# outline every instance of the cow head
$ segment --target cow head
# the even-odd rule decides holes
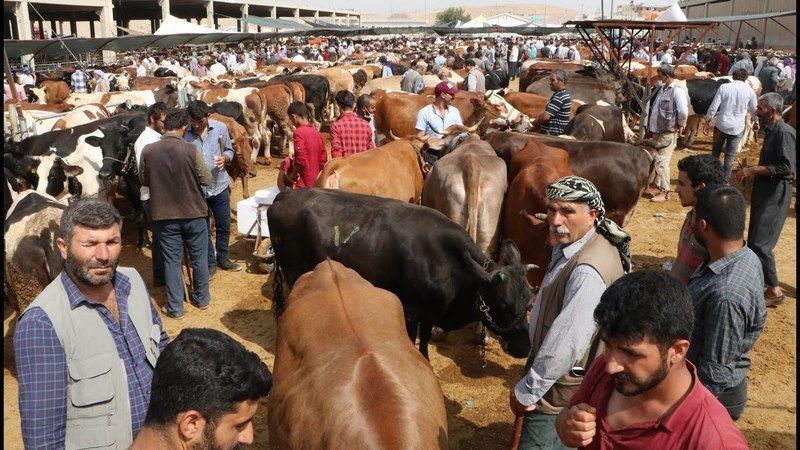
[[[164,102],[168,107],[173,108],[178,105],[178,91],[176,87],[171,84],[169,84],[163,87],[153,90],[154,98],[156,102]]]
[[[48,88],[44,87],[31,87],[28,91],[28,100],[30,103],[41,104],[46,104],[46,89]]]
[[[34,158],[18,153],[10,152],[6,151],[3,156],[3,163],[4,169],[9,177],[17,180],[21,185],[29,187],[36,187],[39,182],[39,177],[36,170],[40,162],[39,158]]]
[[[83,173],[83,169],[78,166],[71,165],[65,162],[60,157],[56,156],[48,173],[47,180],[47,184],[45,192],[53,197],[57,197],[66,191],[74,198],[78,198],[81,196],[82,186],[80,182],[75,177]]]
[[[123,122],[119,124],[113,124],[101,126],[97,129],[102,133],[102,136],[89,136],[85,139],[87,144],[100,148],[103,155],[103,162],[98,175],[101,179],[110,181],[122,173],[124,169],[135,163],[135,159],[133,153],[133,145],[143,130],[141,126],[136,129],[132,129],[133,125],[127,122]]]
[[[130,91],[130,76],[125,72],[117,74],[113,77],[116,81],[116,87],[118,91]]]
[[[526,280],[526,270],[537,268],[532,265],[522,265],[519,251],[513,241],[506,239],[500,245],[497,263],[488,259],[481,264],[469,254],[465,254],[469,268],[479,280],[478,298],[476,306],[480,315],[480,319],[490,331],[499,336],[503,348],[509,355],[519,358],[528,356],[530,349],[530,341],[526,316],[532,293]]]
[[[488,123],[489,129],[496,130],[507,130],[523,132],[529,131],[532,125],[530,118],[515,108],[503,98],[504,90],[498,91],[488,91],[485,95],[485,100],[495,108],[492,110],[486,110],[491,114],[496,113],[497,117],[491,118]]]

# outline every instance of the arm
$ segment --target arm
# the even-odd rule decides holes
[[[418,132],[418,136],[424,136],[427,125],[426,119],[424,113],[424,108],[418,112],[416,121],[415,128]]]
[[[149,173],[147,169],[146,160],[145,155],[149,153],[142,149],[141,160],[139,166],[139,177],[141,185],[149,187]]]
[[[545,122],[551,119],[557,113],[560,108],[552,98],[548,103],[544,112],[539,115],[536,120],[539,122]]]
[[[305,140],[302,136],[295,133],[294,136],[294,143],[295,151],[294,158],[293,171],[296,175],[303,172],[301,169],[307,166],[308,162],[308,149]]]
[[[223,148],[222,149],[222,156],[226,157],[228,162],[232,161],[234,157],[234,152],[232,148],[232,142],[229,134],[226,127],[225,128],[223,124],[223,127],[221,131]]]
[[[330,125],[331,152],[331,156],[334,158],[342,157],[343,151],[342,137],[337,123],[335,122]]]
[[[23,440],[25,448],[64,448],[66,431],[67,383],[68,374],[65,354],[59,340],[47,315],[39,308],[33,308],[22,317],[16,328],[13,341],[19,391],[19,407]]]
[[[715,95],[709,108],[704,118],[705,121],[710,121],[716,114],[721,102],[721,93],[722,89],[720,88]]]
[[[471,74],[467,74],[467,90],[471,92],[474,92],[476,88],[477,81],[475,76]]]
[[[589,347],[592,335],[596,327],[593,317],[593,313],[606,286],[602,279],[595,269],[586,265],[580,265],[574,269],[566,285],[564,300],[565,304],[546,336],[530,370],[515,386],[516,399],[523,405],[529,405],[538,401],[553,385],[556,381],[570,370],[576,361],[580,360]]]
[[[676,124],[681,128],[685,128],[688,117],[688,95],[681,89],[674,95],[676,110]]]
[[[211,184],[212,180],[211,174],[209,170],[204,161],[202,152],[199,147],[195,145],[195,160],[194,165],[195,173],[198,178],[199,182],[202,186],[208,186]]]
[[[153,325],[158,325],[161,330],[161,335],[159,343],[159,347],[160,351],[163,351],[169,341],[169,337],[167,333],[164,329],[162,321],[159,315],[153,306],[154,301],[151,297],[151,303],[150,305],[151,309],[151,313],[153,320]]]
[[[767,177],[778,177],[785,178],[795,174],[796,158],[796,137],[788,133],[782,133],[776,141],[776,146],[780,148],[776,155],[777,158],[773,164],[762,166],[761,165],[745,167],[742,171],[742,176],[747,177],[755,174]]]

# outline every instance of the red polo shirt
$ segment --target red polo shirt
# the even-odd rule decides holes
[[[326,148],[322,136],[314,127],[309,124],[305,124],[296,128],[294,132],[294,162],[297,166],[300,177],[297,181],[296,187],[302,188],[314,186],[317,177],[327,162]]]
[[[595,360],[576,394],[571,398],[570,405],[586,403],[596,408],[598,423],[594,439],[587,449],[607,450],[644,449],[658,450],[663,449],[685,449],[716,450],[749,449],[747,441],[732,420],[724,407],[699,381],[695,367],[691,362],[685,361],[693,379],[692,388],[683,400],[667,415],[656,421],[644,422],[612,431],[606,420],[606,408],[611,394],[614,389],[613,377],[605,372],[605,361],[602,355]]]
[[[367,150],[375,147],[370,124],[353,113],[348,111],[342,114],[340,118],[330,125],[331,148],[331,154],[333,158],[347,156]]]

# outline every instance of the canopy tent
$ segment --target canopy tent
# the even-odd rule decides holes
[[[304,19],[307,24],[314,28],[318,28],[341,29],[349,29],[354,28],[348,26],[342,25],[338,25],[319,19],[308,20]]]
[[[215,29],[185,21],[169,14],[162,22],[161,26],[153,34],[157,36],[168,35],[190,34],[209,33],[219,33]]]
[[[248,16],[243,16],[241,20],[250,24],[264,28],[287,31],[292,30],[309,30],[313,28],[312,26],[306,23],[301,23],[290,20],[273,18],[269,18],[247,15]]]
[[[477,17],[470,20],[466,22],[460,23],[455,26],[459,29],[470,28],[479,28],[489,26],[492,24],[487,23],[485,18],[481,15],[477,16]]]
[[[687,19],[684,13],[681,9],[676,0],[673,4],[658,16],[655,20],[657,22],[686,22]]]

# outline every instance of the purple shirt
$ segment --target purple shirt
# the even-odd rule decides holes
[[[13,341],[19,387],[19,405],[22,422],[23,443],[26,449],[63,448],[65,444],[68,370],[65,353],[49,318],[41,308],[32,307],[21,319],[17,325]],[[117,271],[113,281],[120,318],[119,324],[107,308],[94,306],[111,333],[119,355],[124,362],[125,370],[128,375],[128,388],[131,410],[132,436],[136,435],[143,425],[149,401],[153,369],[147,360],[144,347],[128,314],[128,300],[131,290],[131,284],[128,277]],[[63,269],[60,275],[72,309],[84,302],[95,305],[83,295]],[[153,322],[162,329],[159,346],[162,351],[169,340],[158,315],[150,304]]]

